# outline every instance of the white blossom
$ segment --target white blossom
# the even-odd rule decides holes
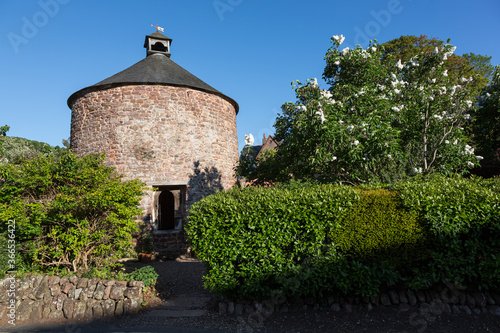
[[[371,51],[374,52],[378,51],[377,50],[377,48],[375,47],[371,47]]]
[[[447,77],[448,75],[448,70],[444,70],[443,75],[443,76]]]
[[[344,121],[343,120],[339,120],[340,125],[341,124],[344,124]]]
[[[413,168],[414,173],[416,173],[417,174],[422,173],[422,168]]]
[[[389,154],[386,156],[390,159],[392,159],[392,155],[390,154]]]
[[[343,56],[347,55],[347,54],[349,51],[349,47],[345,47],[347,48],[344,48],[341,52]]]
[[[467,164],[469,167],[474,167],[475,164],[472,162],[468,161]]]
[[[326,119],[322,110],[320,108],[317,112],[316,110],[316,115],[318,115],[320,117],[321,123],[325,123],[324,122]]]
[[[449,140],[445,140],[445,142],[444,140],[445,144],[449,144],[450,143]]]
[[[470,147],[472,146],[467,145],[464,147],[464,151],[463,154],[466,155],[473,155],[474,153],[474,148]]]
[[[352,131],[354,127],[351,125],[347,127],[348,132],[349,131]]]
[[[484,159],[482,156],[478,155],[477,154],[476,159],[479,161]]]
[[[341,45],[344,42],[345,38],[343,35],[335,35],[332,38],[339,44],[337,45]]]
[[[338,60],[333,63],[337,66],[341,65],[340,64],[340,60]]]
[[[433,54],[439,54],[439,50],[438,47],[435,47],[434,52],[433,50]]]
[[[334,161],[338,159],[336,158],[338,157],[334,156],[332,157],[332,161]]]
[[[313,87],[317,87],[318,85],[317,79],[315,78],[314,78],[310,80],[310,82]]]
[[[469,108],[472,107],[473,103],[472,101],[468,100],[467,99],[466,103]]]
[[[332,98],[332,96],[333,96],[331,92],[327,90],[321,90],[321,95],[325,98]]]
[[[249,135],[245,135],[245,145],[250,146],[252,146],[254,142],[254,138],[252,134],[250,133]]]
[[[360,145],[359,144],[359,141],[357,140],[356,140],[352,143],[356,146]]]
[[[444,118],[442,116],[438,115],[434,115],[434,119],[435,118],[439,120],[442,120]]]
[[[400,70],[404,68],[404,65],[402,64],[400,59],[399,59],[396,65]]]
[[[297,108],[300,112],[301,111],[305,112],[307,110],[306,106],[302,105],[298,105],[300,106],[297,106]]]

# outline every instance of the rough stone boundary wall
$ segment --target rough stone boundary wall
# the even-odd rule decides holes
[[[500,316],[500,292],[488,292],[459,290],[445,287],[432,290],[413,291],[409,290],[391,290],[374,297],[342,297],[334,296],[317,299],[310,297],[301,297],[291,300],[279,297],[273,300],[267,300],[260,302],[247,302],[225,301],[219,302],[219,315],[252,315],[259,314],[264,317],[268,317],[275,312],[285,313],[291,310],[328,308],[335,312],[343,310],[351,313],[355,309],[365,309],[369,311],[378,306],[397,306],[400,312],[408,311],[412,306],[418,306],[420,312],[433,314],[450,313],[458,314],[487,313]]]
[[[145,284],[141,281],[123,281],[81,278],[74,276],[69,277],[47,276],[37,275],[39,276],[29,276],[22,279],[15,279],[15,286],[13,286],[14,279],[7,278],[0,280],[0,323],[5,323],[13,319],[11,314],[15,314],[15,323],[34,322],[44,319],[58,320],[65,319],[88,319],[123,315],[129,313],[136,313],[141,307],[143,300],[143,294],[142,289]],[[15,287],[15,312],[12,308],[14,289]]]

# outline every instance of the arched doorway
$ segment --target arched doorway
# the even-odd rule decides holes
[[[174,196],[172,192],[168,190],[162,190],[158,198],[158,230],[171,230],[175,229],[175,200]]]

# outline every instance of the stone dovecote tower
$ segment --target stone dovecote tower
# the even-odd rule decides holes
[[[235,183],[233,168],[238,159],[238,148],[236,127],[237,103],[187,71],[170,59],[171,39],[158,31],[146,36],[144,47],[147,51],[147,57],[132,66],[94,85],[82,89],[69,96],[68,105],[72,111],[71,126],[71,145],[74,152],[81,155],[97,152],[106,154],[106,163],[114,167],[128,179],[138,178],[146,183],[150,189],[141,202],[147,229],[151,230],[157,251],[166,255],[180,251],[184,246],[184,227],[189,207],[198,200],[217,191],[231,188]]]

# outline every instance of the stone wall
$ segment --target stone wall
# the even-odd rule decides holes
[[[188,188],[187,207],[208,193],[218,190],[231,188],[235,183],[233,168],[239,157],[236,127],[236,115],[235,106],[221,96],[189,88],[158,85],[127,85],[105,89],[96,89],[76,98],[72,106],[71,135],[72,149],[80,155],[96,152],[105,153],[107,164],[115,166],[118,172],[125,174],[128,179],[138,178],[150,185],[186,184]],[[145,196],[144,206],[150,209],[151,205],[149,196]]]
[[[466,314],[477,313],[489,313],[500,317],[500,293],[492,291],[485,291],[458,289],[450,285],[427,290],[420,290],[416,291],[400,289],[392,289],[373,297],[360,297],[332,296],[317,299],[310,297],[300,297],[289,299],[279,296],[274,299],[258,302],[240,301],[242,302],[228,301],[219,302],[219,315],[251,316],[256,314],[266,318],[276,312],[284,313],[293,310],[321,309],[328,308],[335,312],[342,311],[351,312],[355,310],[365,309],[369,311],[378,306],[394,306],[401,312],[416,310],[423,314],[427,313],[437,315],[443,313]]]
[[[145,284],[141,281],[125,281],[79,278],[75,276],[60,278],[56,276],[40,276],[31,276],[15,280],[7,278],[0,280],[0,317],[3,324],[15,318],[15,323],[30,322],[35,322],[45,319],[59,320],[66,319],[88,319],[115,316],[137,312],[141,307],[143,300],[143,294],[142,289]]]

